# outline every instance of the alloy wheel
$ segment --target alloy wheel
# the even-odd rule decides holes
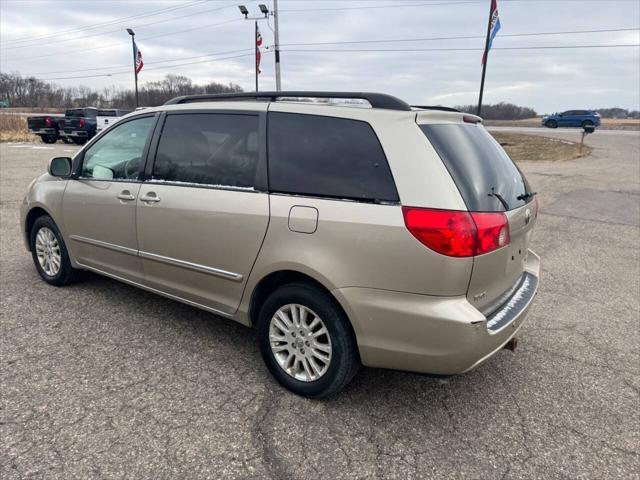
[[[35,243],[36,253],[39,264],[43,271],[50,277],[54,277],[60,270],[62,262],[62,258],[60,246],[56,237],[52,230],[46,227],[41,227],[36,236]]]
[[[332,356],[332,346],[329,333],[322,319],[310,309],[302,305],[296,304],[288,304],[279,308],[272,317],[269,328],[269,340],[272,352],[279,366],[290,376],[300,381],[311,382],[320,379],[327,371],[330,365]]]

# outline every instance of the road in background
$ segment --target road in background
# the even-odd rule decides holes
[[[570,128],[552,129],[544,127],[531,127],[509,126],[492,126],[490,125],[486,128],[491,131],[515,132],[519,133],[542,134],[564,138],[579,142],[583,129],[579,128]],[[599,128],[591,135],[599,137],[603,135],[608,136],[624,136],[633,138],[637,138],[640,136],[640,132],[636,130],[608,129]]]
[[[47,150],[0,144],[0,263],[1,351],[0,477],[8,479],[28,477],[51,478],[316,478],[630,478],[640,472],[640,358],[639,305],[640,279],[640,133],[598,131],[587,139],[593,155],[576,161],[521,164],[540,199],[541,211],[532,246],[543,257],[540,293],[521,332],[517,352],[502,351],[474,372],[444,379],[392,371],[364,369],[342,395],[323,402],[298,398],[278,386],[262,364],[252,332],[239,324],[102,277],[88,274],[83,282],[60,290],[39,280],[18,229],[18,210],[28,182],[45,168],[48,158],[76,148],[58,144]],[[544,134],[573,139],[579,132],[543,130]]]

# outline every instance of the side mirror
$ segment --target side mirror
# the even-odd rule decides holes
[[[594,133],[595,129],[595,126],[593,125],[586,125],[583,127],[585,134],[589,134]]]
[[[72,162],[71,158],[67,157],[54,157],[49,161],[48,168],[48,172],[51,176],[58,177],[67,177],[71,175],[72,167]]]

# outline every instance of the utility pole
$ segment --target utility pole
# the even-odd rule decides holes
[[[276,91],[281,91],[281,84],[280,61],[279,38],[278,4],[277,0],[273,0],[273,6],[274,8],[272,14],[274,18],[274,35],[275,63],[276,89]]]
[[[133,65],[135,84],[135,100],[136,108],[140,107],[139,106],[138,79],[137,60],[137,56],[135,40],[135,34],[133,30],[127,27],[127,31],[132,38],[133,58]]]

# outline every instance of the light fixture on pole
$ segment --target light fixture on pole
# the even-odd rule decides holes
[[[254,43],[255,77],[255,85],[256,93],[259,89],[258,76],[260,71],[259,70],[259,60],[260,56],[259,47],[259,39],[262,40],[259,36],[258,21],[263,20],[268,20],[269,11],[265,4],[260,4],[259,8],[263,16],[250,17],[248,9],[243,5],[239,5],[238,7],[245,20],[254,20],[255,24],[254,35]]]
[[[136,108],[140,107],[139,106],[138,82],[137,54],[137,50],[135,42],[135,32],[130,28],[125,29],[132,38],[133,56],[133,65],[135,84],[135,98]]]

